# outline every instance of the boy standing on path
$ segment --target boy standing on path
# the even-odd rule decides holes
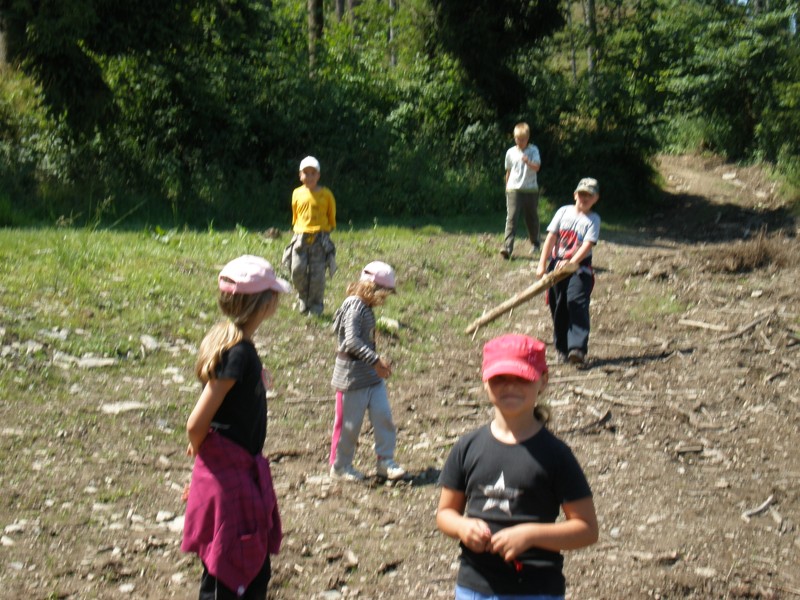
[[[521,122],[514,127],[515,146],[508,149],[505,158],[505,184],[507,207],[507,216],[503,246],[500,252],[504,259],[509,260],[513,251],[518,214],[523,214],[533,255],[540,249],[539,234],[538,201],[539,196],[537,176],[541,164],[539,149],[534,145],[529,143],[530,129],[527,123]]]
[[[327,187],[319,185],[320,175],[320,163],[315,157],[308,156],[300,162],[299,175],[302,185],[294,190],[292,196],[292,222],[294,234],[291,242],[284,254],[284,264],[289,263],[293,284],[298,293],[297,308],[301,314],[321,315],[323,311],[326,267],[332,277],[335,271],[335,247],[330,238],[330,233],[336,226],[336,207],[334,195]]]
[[[595,178],[582,178],[574,193],[574,204],[566,205],[558,210],[550,223],[536,273],[539,278],[568,262],[580,265],[579,269],[570,277],[559,282],[549,290],[547,299],[554,323],[554,344],[561,362],[583,363],[587,354],[590,329],[590,298],[594,285],[594,277],[592,267],[592,250],[599,238],[600,216],[591,209],[599,199],[599,184]]]

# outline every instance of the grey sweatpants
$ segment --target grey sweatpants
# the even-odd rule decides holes
[[[375,442],[374,449],[378,459],[394,458],[397,431],[392,416],[385,384],[382,380],[375,385],[354,390],[336,392],[336,405],[330,457],[330,464],[338,468],[344,468],[352,465],[364,416],[367,411],[374,431]]]
[[[539,248],[539,229],[538,206],[539,194],[538,190],[506,190],[507,216],[504,238],[504,249],[510,256],[513,252],[517,223],[520,214],[522,214],[528,234],[528,239],[533,247]]]

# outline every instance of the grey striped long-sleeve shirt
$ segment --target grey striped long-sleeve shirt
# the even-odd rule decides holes
[[[331,384],[335,389],[343,391],[371,386],[381,381],[373,365],[378,361],[380,355],[376,352],[375,335],[376,320],[372,310],[359,296],[348,296],[334,315],[333,329],[337,337],[337,354]]]

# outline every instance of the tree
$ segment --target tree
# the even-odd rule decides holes
[[[588,34],[587,55],[587,72],[589,73],[590,79],[593,78],[595,69],[595,58],[597,38],[596,13],[595,0],[584,0],[584,7],[585,23]]]
[[[499,115],[507,115],[518,110],[525,100],[526,89],[516,72],[515,66],[520,56],[564,25],[564,19],[557,0],[477,0],[467,3],[462,0],[431,0],[435,10],[437,29],[435,37],[442,48],[451,53],[459,60],[479,91],[497,111]]]
[[[0,68],[4,67],[8,64],[7,55],[6,30],[5,21],[1,14],[0,16]]]
[[[189,21],[192,2],[174,2],[165,4],[160,0],[142,0],[132,3],[109,0],[66,0],[42,3],[35,0],[1,0],[0,16],[5,27],[8,59],[21,65],[26,72],[33,74],[42,86],[46,100],[55,114],[65,114],[73,131],[89,133],[96,127],[113,120],[114,110],[113,99],[95,58],[96,54],[143,52],[157,52],[180,41],[191,29]]]
[[[323,0],[307,0],[308,14],[308,38],[309,68],[313,74],[317,61],[318,46],[323,36],[324,24]]]

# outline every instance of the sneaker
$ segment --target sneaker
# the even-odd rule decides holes
[[[336,466],[331,466],[330,473],[330,478],[340,480],[352,482],[360,482],[365,479],[365,475],[351,466],[337,468]]]
[[[568,359],[570,363],[575,365],[582,364],[585,359],[585,353],[578,349],[572,349],[568,355]]]
[[[567,354],[558,351],[557,356],[557,363],[560,364],[568,364],[569,360]]]
[[[505,249],[501,249],[500,251],[500,255],[506,260],[509,260],[510,258],[510,252]]]
[[[377,462],[377,476],[393,481],[404,478],[406,474],[406,470],[395,462],[393,459],[379,459]]]

